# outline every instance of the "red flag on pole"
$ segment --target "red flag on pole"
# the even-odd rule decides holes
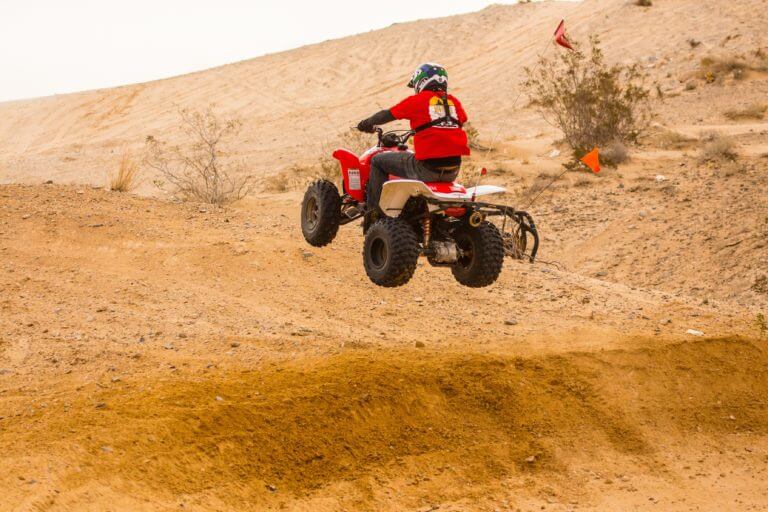
[[[554,35],[556,43],[561,46],[568,49],[573,50],[574,49],[567,37],[565,25],[565,21],[563,19],[558,26],[556,30]]]
[[[595,173],[599,173],[601,169],[600,165],[599,156],[599,151],[597,147],[589,153],[584,156],[579,160],[583,163],[588,167]]]

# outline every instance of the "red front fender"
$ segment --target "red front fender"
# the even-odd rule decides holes
[[[347,169],[352,168],[360,168],[360,161],[358,157],[353,153],[345,149],[339,149],[333,152],[332,156],[340,162],[343,168]]]

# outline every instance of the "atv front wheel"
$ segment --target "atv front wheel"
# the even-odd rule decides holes
[[[455,278],[460,284],[470,287],[477,288],[489,286],[495,282],[500,274],[502,268],[504,256],[504,242],[496,226],[484,220],[476,229],[465,223],[457,228],[453,235],[460,253],[459,259],[452,267],[452,272]]]
[[[337,234],[340,225],[341,215],[341,199],[337,187],[328,180],[318,180],[309,185],[302,202],[301,217],[301,226],[303,235],[308,243],[317,247],[322,247],[332,242]]]
[[[369,228],[365,238],[363,255],[366,273],[373,283],[385,287],[397,287],[406,284],[412,277],[417,265],[417,261],[420,253],[419,241],[415,232],[407,222],[398,218],[384,217],[376,222]]]

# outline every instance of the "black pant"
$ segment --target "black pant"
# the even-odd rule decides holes
[[[367,205],[371,208],[378,208],[381,194],[384,183],[388,180],[390,174],[403,178],[431,182],[451,182],[455,180],[459,171],[458,166],[441,172],[416,159],[414,154],[410,152],[396,152],[384,152],[374,156],[371,162],[371,170],[367,187]]]

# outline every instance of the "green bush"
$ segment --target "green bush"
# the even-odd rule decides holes
[[[575,51],[563,52],[555,59],[542,58],[535,69],[526,69],[527,78],[524,84],[533,104],[537,106],[546,120],[563,132],[565,141],[571,148],[575,157],[581,157],[596,146],[602,148],[617,142],[625,144],[634,143],[650,121],[649,99],[651,94],[644,86],[645,76],[638,65],[628,66],[616,65],[610,66],[606,63],[597,36],[590,39],[590,50],[586,52],[577,46]]]

